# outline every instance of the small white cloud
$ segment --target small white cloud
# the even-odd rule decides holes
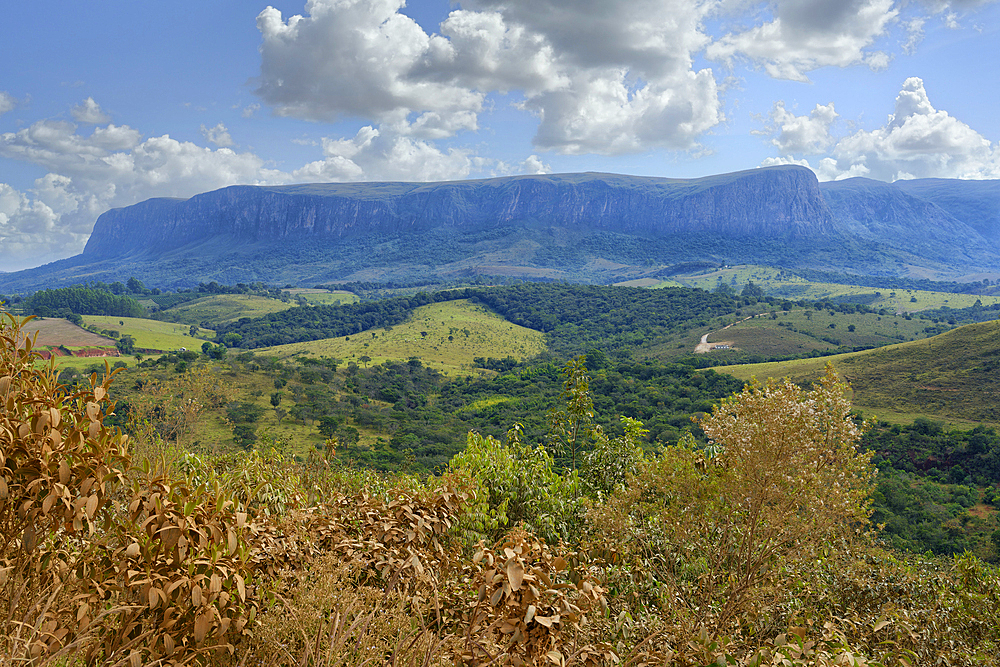
[[[924,27],[926,19],[923,17],[919,17],[910,20],[905,24],[908,35],[907,41],[903,45],[901,50],[908,55],[913,55],[917,47],[924,37]]]
[[[12,95],[4,91],[0,91],[0,116],[14,109],[16,105],[17,101]]]
[[[211,128],[207,128],[204,124],[200,128],[202,134],[206,140],[220,147],[229,147],[234,145],[228,130],[222,122]]]
[[[243,108],[241,115],[244,118],[249,118],[253,116],[260,108],[260,103],[253,103]]]
[[[784,154],[817,154],[827,149],[835,141],[830,133],[831,126],[838,116],[832,103],[824,106],[818,104],[808,116],[797,116],[787,111],[783,101],[777,101],[773,107],[770,117],[773,124],[770,129],[772,133],[776,132],[777,136],[772,139],[772,143]]]
[[[76,121],[84,124],[97,125],[110,122],[110,118],[91,97],[89,97],[79,105],[75,106],[71,109],[71,114]]]
[[[546,174],[551,173],[551,167],[543,162],[537,155],[532,154],[521,163],[519,173],[530,174]]]

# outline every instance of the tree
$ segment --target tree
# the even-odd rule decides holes
[[[134,353],[135,349],[135,342],[131,335],[125,334],[116,343],[116,347],[120,353],[130,355]]]
[[[604,543],[625,557],[641,563],[655,580],[670,590],[663,593],[685,602],[699,624],[712,615],[723,625],[738,619],[749,603],[774,590],[786,568],[813,558],[826,546],[835,549],[868,523],[875,472],[870,453],[856,447],[862,432],[851,416],[845,386],[828,365],[825,377],[809,391],[787,381],[748,384],[742,392],[721,402],[700,424],[710,441],[703,450],[689,434],[657,458],[641,463],[627,486],[612,493],[606,505],[590,515]]]
[[[589,378],[585,364],[587,356],[580,356],[568,361],[562,372],[564,379],[562,397],[566,402],[566,408],[559,410],[552,410],[549,414],[549,443],[563,456],[569,458],[571,470],[577,470],[581,447],[585,441],[589,441],[594,433],[594,410],[589,388]]]
[[[128,291],[133,294],[144,294],[146,291],[145,287],[142,282],[134,277],[130,277],[126,284]]]
[[[368,363],[372,361],[371,357],[367,355],[362,355],[359,359],[364,365],[366,369],[368,364]]]

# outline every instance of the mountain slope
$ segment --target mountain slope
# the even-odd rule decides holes
[[[312,284],[353,280],[404,280],[482,275],[611,282],[664,274],[673,265],[686,262],[749,263],[884,275],[908,274],[949,277],[1000,268],[996,239],[1000,214],[983,218],[1000,199],[998,188],[956,190],[948,184],[888,184],[862,179],[820,184],[810,170],[795,166],[779,166],[695,179],[669,179],[593,173],[525,176],[438,183],[376,183],[312,184],[276,187],[234,186],[184,199],[154,199],[101,215],[82,255],[31,270],[0,276],[0,291],[23,291],[84,280],[122,280],[132,276],[163,287],[188,286],[202,281]]]

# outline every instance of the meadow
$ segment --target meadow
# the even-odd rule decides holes
[[[289,288],[281,291],[289,294],[293,298],[301,297],[308,303],[312,305],[326,305],[348,303],[354,303],[358,301],[359,297],[353,293],[341,290],[330,290],[315,288]]]
[[[254,318],[290,308],[294,304],[263,296],[244,294],[216,294],[180,304],[162,311],[163,315],[173,321],[189,325],[200,325],[204,322],[214,325],[231,322],[245,317]]]
[[[1000,425],[1000,412],[997,401],[1000,389],[1000,320],[963,326],[935,337],[859,352],[819,358],[721,367],[717,369],[742,379],[774,377],[788,377],[796,382],[810,382],[822,373],[823,366],[829,361],[853,386],[853,401],[856,407],[890,421],[901,423],[912,421],[915,415],[923,415],[957,424],[980,423]]]
[[[101,329],[116,331],[123,335],[132,335],[136,348],[163,352],[180,350],[184,348],[200,352],[204,340],[214,339],[214,330],[199,327],[196,339],[190,336],[191,325],[150,319],[108,316],[95,316],[85,315],[83,319],[84,324],[95,326]]]
[[[761,287],[767,295],[790,300],[808,300],[812,301],[845,297],[863,297],[863,302],[875,310],[884,309],[891,313],[913,313],[925,310],[947,307],[958,309],[973,306],[978,299],[985,307],[1000,302],[1000,297],[996,296],[901,289],[897,290],[809,281],[776,268],[752,265],[738,265],[700,274],[676,277],[663,285],[679,282],[685,286],[713,290],[723,284],[729,284],[738,294],[749,280]]]
[[[448,374],[470,374],[476,371],[475,357],[500,358],[511,356],[519,360],[533,357],[545,349],[544,335],[540,332],[513,324],[482,307],[465,300],[457,300],[418,307],[406,322],[395,326],[364,331],[354,335],[285,345],[255,350],[258,355],[287,359],[299,355],[334,358],[360,365],[381,363],[388,360],[405,360],[416,356],[426,365]],[[362,357],[369,357],[368,361],[361,361]]]

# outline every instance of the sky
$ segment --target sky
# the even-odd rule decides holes
[[[49,0],[43,13],[31,2],[5,5],[0,54],[0,272],[28,268],[80,253],[100,213],[155,197],[185,197],[231,185],[347,181],[438,181],[522,174],[594,171],[687,178],[790,163],[808,166],[823,180],[861,176],[887,181],[910,178],[998,179],[1000,169],[1000,0],[467,0],[319,0],[267,3],[176,0],[145,2]]]

